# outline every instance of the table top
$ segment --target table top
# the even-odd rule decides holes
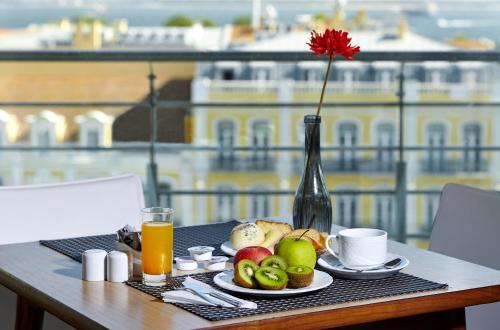
[[[333,327],[414,315],[500,301],[500,271],[495,270],[453,258],[390,241],[388,251],[409,257],[410,264],[403,272],[441,283],[446,283],[450,286],[446,289],[345,303],[328,306],[300,309],[291,311],[238,318],[223,321],[211,322],[121,283],[99,282],[85,282],[81,280],[81,264],[36,242],[0,246],[0,283],[15,292],[22,295],[66,322],[78,328],[96,327],[129,329],[156,328],[235,328],[253,326],[261,328],[272,328],[279,324],[282,328],[288,325],[310,327]],[[334,231],[341,229],[337,226]]]

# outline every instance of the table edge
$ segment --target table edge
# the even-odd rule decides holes
[[[410,297],[381,302],[375,302],[369,305],[359,305],[313,312],[301,315],[290,315],[272,318],[272,314],[263,314],[255,316],[265,318],[258,320],[248,320],[248,317],[213,322],[202,319],[213,324],[202,328],[211,329],[248,329],[253,327],[261,329],[268,329],[275,328],[279,323],[280,327],[291,325],[307,328],[311,326],[324,327],[334,327],[364,323],[447,310],[500,301],[500,285],[489,286],[450,292],[445,289],[436,290],[441,292],[430,295],[415,297]],[[26,298],[45,310],[71,325],[76,327],[93,328],[106,328],[106,326],[93,320],[69,306],[55,299],[0,268],[0,283],[17,294]],[[356,322],[349,322],[353,315],[357,313]],[[403,301],[406,305],[404,309],[397,308]],[[171,306],[183,312],[187,312],[179,307]],[[136,289],[127,287],[128,291]]]
[[[0,268],[0,284],[7,288],[16,294],[25,298],[67,323],[75,327],[80,327],[94,329],[107,329],[104,325],[100,324],[84,315],[77,310],[48,295],[13,275]]]
[[[500,284],[497,285],[451,292],[446,291],[432,295],[405,298],[381,302],[373,302],[368,309],[366,305],[352,306],[336,309],[331,309],[300,315],[291,315],[260,320],[248,321],[241,319],[241,322],[232,322],[238,319],[226,320],[231,322],[226,324],[219,324],[225,321],[220,321],[212,326],[202,328],[204,329],[275,329],[278,325],[281,329],[289,326],[300,327],[304,329],[313,328],[338,327],[372,322],[443,311],[490,303],[498,302],[500,298]],[[439,300],[443,298],[447,300],[436,307],[436,299]],[[405,309],[398,308],[398,304],[402,302],[406,303]],[[477,296],[478,292],[482,297],[474,298],[469,295],[473,294]],[[358,314],[355,321],[351,321],[353,314]]]

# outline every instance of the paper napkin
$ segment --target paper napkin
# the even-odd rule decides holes
[[[173,291],[167,291],[162,293],[163,301],[170,303],[191,304],[202,305],[211,305],[207,302],[201,298],[187,291],[183,290],[175,290]],[[229,297],[242,303],[241,308],[257,309],[257,304],[253,302],[241,299],[218,290],[202,282],[190,277],[185,278],[185,282],[195,284],[195,285],[218,293]],[[226,307],[235,307],[225,302],[214,297],[209,298],[218,301],[222,305]]]

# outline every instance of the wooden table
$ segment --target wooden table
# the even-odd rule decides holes
[[[81,265],[65,256],[35,242],[0,246],[0,283],[18,294],[18,328],[36,328],[43,317],[43,309],[75,327],[83,328],[143,329],[232,328],[236,329],[317,328],[340,327],[347,329],[465,329],[464,307],[500,301],[500,271],[495,270],[395,242],[389,242],[389,251],[408,257],[411,262],[404,272],[437,282],[450,284],[447,289],[339,304],[214,322],[209,321],[120,283],[98,282],[85,282],[80,280]]]

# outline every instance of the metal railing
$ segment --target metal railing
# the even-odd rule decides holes
[[[389,150],[395,152],[395,189],[387,190],[331,190],[332,195],[394,195],[396,200],[397,239],[404,242],[409,237],[425,237],[426,234],[406,233],[407,195],[428,194],[439,194],[438,190],[407,190],[407,165],[405,159],[406,152],[434,150],[462,151],[465,147],[448,146],[431,148],[420,146],[410,146],[405,144],[405,108],[436,107],[500,107],[500,102],[465,101],[405,102],[405,65],[412,62],[433,61],[471,61],[500,62],[500,52],[468,52],[451,51],[447,52],[366,52],[359,54],[356,60],[364,62],[381,61],[394,61],[399,63],[399,72],[396,85],[390,85],[392,89],[396,88],[397,101],[365,102],[327,102],[324,108],[379,107],[390,107],[398,109],[398,144],[393,147],[361,146],[346,148],[335,146],[327,146],[322,149],[328,151],[350,150],[367,151]],[[147,102],[0,102],[0,107],[126,107],[141,106],[149,109],[149,115],[152,129],[149,143],[116,143],[110,147],[85,147],[72,144],[50,147],[38,147],[26,145],[0,146],[0,152],[19,151],[62,151],[66,150],[91,152],[116,150],[125,151],[143,151],[148,153],[149,161],[147,168],[147,198],[149,204],[157,203],[159,194],[182,195],[294,195],[294,190],[226,191],[202,189],[190,190],[162,190],[158,188],[156,156],[158,152],[175,152],[187,150],[203,152],[220,152],[222,148],[215,146],[207,146],[157,143],[157,112],[175,108],[214,108],[231,110],[238,107],[251,108],[285,107],[290,108],[310,108],[316,106],[316,102],[195,102],[179,100],[159,101],[157,97],[155,82],[156,77],[151,66],[151,72],[148,76],[149,84],[149,98]],[[0,61],[99,62],[173,62],[258,61],[294,62],[301,61],[315,61],[323,60],[307,52],[177,52],[152,51],[1,51]],[[268,146],[265,151],[281,152],[302,151],[302,146]],[[241,146],[233,146],[230,151],[252,151],[260,148]],[[500,146],[480,146],[478,150],[500,152]],[[357,84],[358,88],[372,90],[372,86]],[[489,87],[480,85],[478,90],[485,90]],[[334,83],[333,90],[343,87]],[[297,83],[298,89],[307,88]],[[229,88],[232,86],[219,86],[219,88]]]

